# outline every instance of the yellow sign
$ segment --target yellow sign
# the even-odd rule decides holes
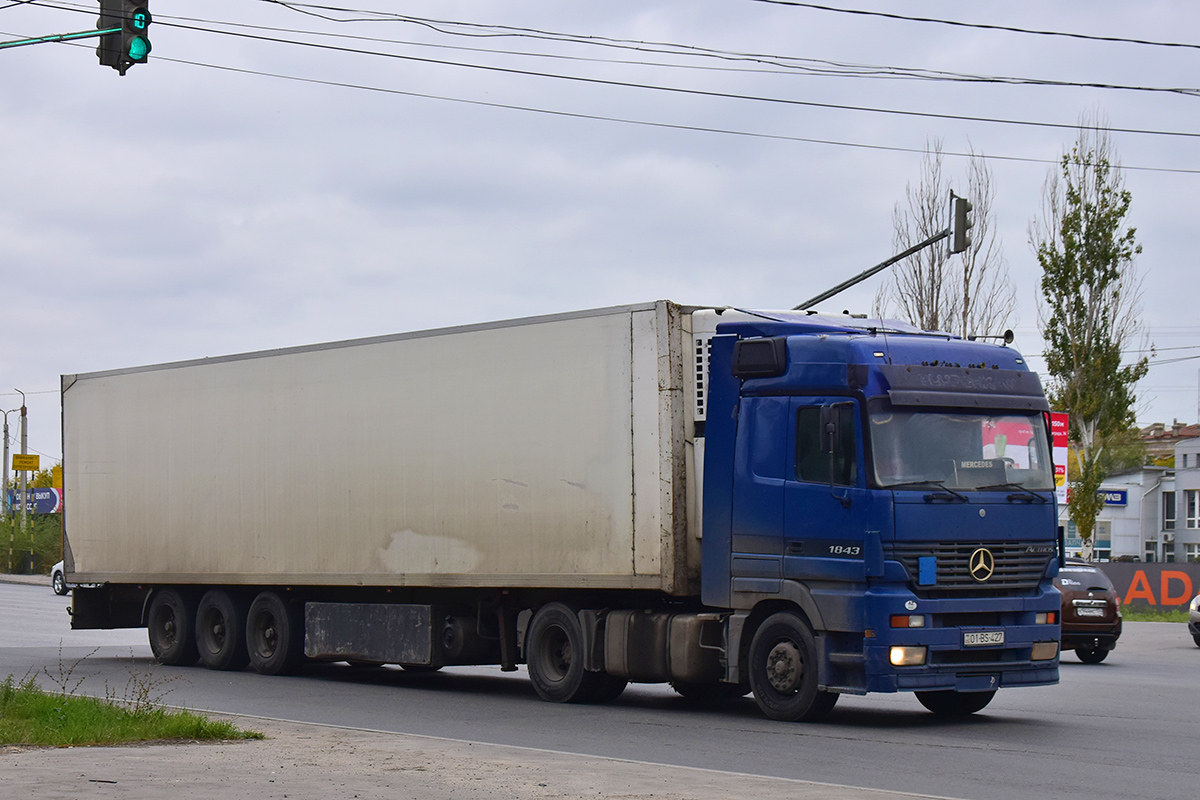
[[[61,465],[56,465],[51,469],[52,479],[52,488],[63,489],[63,469]]]
[[[12,454],[12,469],[16,471],[38,471],[40,468],[40,457],[35,454]]]

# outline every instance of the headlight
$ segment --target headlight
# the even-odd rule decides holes
[[[1196,594],[1198,595],[1192,599],[1189,605],[1189,611],[1194,613],[1200,611],[1200,594]]]
[[[926,648],[923,646],[891,646],[889,656],[891,664],[895,666],[919,666],[924,664],[926,659]]]

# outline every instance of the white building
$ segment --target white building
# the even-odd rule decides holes
[[[1200,563],[1200,438],[1189,438],[1175,443],[1175,468],[1146,466],[1112,475],[1102,484],[1107,503],[1098,516],[1094,536],[1095,558],[1100,561],[1137,559],[1148,562],[1185,562]],[[1065,526],[1067,555],[1079,555],[1082,545],[1064,507],[1060,511],[1060,524]]]
[[[1179,561],[1200,562],[1200,439],[1192,439],[1178,443],[1175,448],[1175,475],[1171,501],[1175,507],[1170,511],[1170,519],[1164,512],[1164,525],[1169,524],[1172,532]]]

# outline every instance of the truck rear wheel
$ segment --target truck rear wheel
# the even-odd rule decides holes
[[[796,613],[780,612],[768,617],[754,634],[749,651],[749,682],[760,709],[770,718],[785,721],[815,721],[826,715],[836,704],[839,695],[818,689],[818,664],[814,637],[808,625]]]
[[[196,663],[198,656],[193,623],[195,607],[187,596],[175,589],[161,589],[156,591],[150,603],[147,618],[147,624],[150,647],[155,658],[165,665],[178,666],[189,666]]]
[[[578,617],[572,609],[560,603],[552,603],[545,606],[534,615],[528,631],[526,659],[530,679],[540,697],[551,702],[600,703],[612,701],[623,691],[627,682],[602,672],[587,672],[584,667],[584,634]]]
[[[208,590],[201,599],[196,612],[196,639],[200,660],[210,669],[235,671],[243,669],[249,662],[245,632],[247,613],[244,603],[238,603],[229,592],[219,589]]]
[[[979,692],[958,692],[952,691],[936,691],[916,692],[917,699],[925,708],[934,713],[945,716],[965,716],[980,711],[989,704],[995,694],[995,690]]]
[[[303,612],[295,605],[286,601],[276,592],[264,591],[255,598],[249,609],[246,626],[246,644],[251,665],[261,674],[283,674],[293,671],[303,659],[304,629]]]

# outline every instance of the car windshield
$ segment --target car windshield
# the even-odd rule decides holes
[[[1042,414],[1031,413],[899,408],[880,398],[869,406],[869,437],[876,483],[882,487],[934,485],[956,490],[1022,490],[1046,491],[1054,489],[1054,477]]]

